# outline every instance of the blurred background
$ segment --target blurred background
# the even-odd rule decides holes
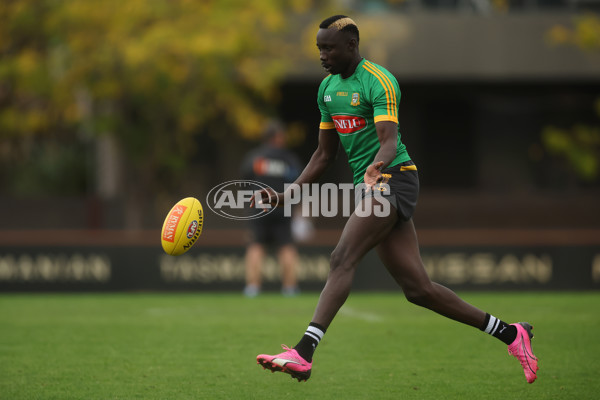
[[[402,138],[420,171],[421,193],[415,220],[427,269],[434,279],[458,289],[600,289],[600,0],[387,0],[135,1],[59,1],[7,0],[0,3],[0,290],[242,290],[244,277],[243,254],[246,238],[246,225],[206,212],[204,233],[191,252],[176,258],[162,254],[159,236],[164,217],[175,202],[191,195],[204,202],[209,189],[222,182],[239,178],[240,162],[248,150],[259,143],[266,120],[279,116],[288,126],[288,145],[305,164],[316,147],[319,117],[316,101],[318,85],[325,76],[314,41],[320,21],[333,14],[349,14],[361,29],[361,55],[389,69],[398,79],[402,93],[399,115]],[[344,218],[311,218],[312,231],[300,244],[299,284],[303,290],[319,290],[327,274],[329,253],[337,241]],[[396,288],[372,253],[366,256],[356,281],[357,288],[383,290]],[[343,150],[323,181],[352,182]],[[268,259],[263,273],[276,289],[279,272],[272,257]]]

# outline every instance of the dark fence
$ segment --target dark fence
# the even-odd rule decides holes
[[[244,283],[244,231],[206,231],[194,248],[182,256],[171,257],[161,251],[158,232],[82,231],[13,231],[0,233],[0,291],[94,291],[195,290],[199,291],[242,290]],[[455,289],[468,290],[600,290],[600,230],[582,230],[424,230],[420,232],[422,258],[431,279]],[[298,273],[301,288],[306,291],[320,290],[327,276],[329,265],[329,255],[339,235],[339,231],[320,231],[311,242],[299,246],[300,262]],[[355,288],[361,290],[397,290],[396,285],[374,252],[370,252],[361,262],[354,281]],[[262,267],[266,289],[277,289],[279,284],[279,269],[273,256],[269,256]]]

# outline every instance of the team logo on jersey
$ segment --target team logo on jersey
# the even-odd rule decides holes
[[[349,115],[333,115],[332,118],[336,129],[339,134],[344,135],[352,135],[358,133],[363,130],[367,127],[367,120],[361,116]]]
[[[356,92],[352,94],[352,98],[351,103],[352,106],[356,106],[360,105],[360,96],[358,92]]]
[[[324,102],[331,102],[332,100],[330,95],[325,95],[324,98]]]

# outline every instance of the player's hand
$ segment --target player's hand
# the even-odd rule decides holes
[[[383,168],[384,163],[383,161],[379,161],[368,166],[365,173],[364,178],[364,184],[365,182],[367,192],[371,190],[377,183],[381,182],[383,178],[381,172],[382,166]]]
[[[251,198],[250,207],[263,208],[263,212],[267,212],[273,207],[283,204],[283,194],[276,192],[270,188],[266,188],[256,192]],[[269,205],[272,207],[265,207],[265,205]]]

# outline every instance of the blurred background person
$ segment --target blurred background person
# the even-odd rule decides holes
[[[282,206],[263,216],[249,221],[250,233],[250,242],[247,247],[245,256],[246,280],[244,295],[248,297],[254,297],[260,293],[262,282],[262,267],[267,251],[271,247],[277,251],[277,260],[281,270],[282,287],[281,291],[284,296],[293,296],[299,293],[296,272],[298,261],[298,256],[292,233],[292,217],[284,217],[284,210]],[[266,126],[263,136],[264,143],[247,154],[242,162],[241,173],[244,179],[258,181],[269,186],[275,190],[283,190],[284,184],[293,182],[299,174],[300,164],[296,155],[286,148],[285,126],[280,120],[270,120]]]

